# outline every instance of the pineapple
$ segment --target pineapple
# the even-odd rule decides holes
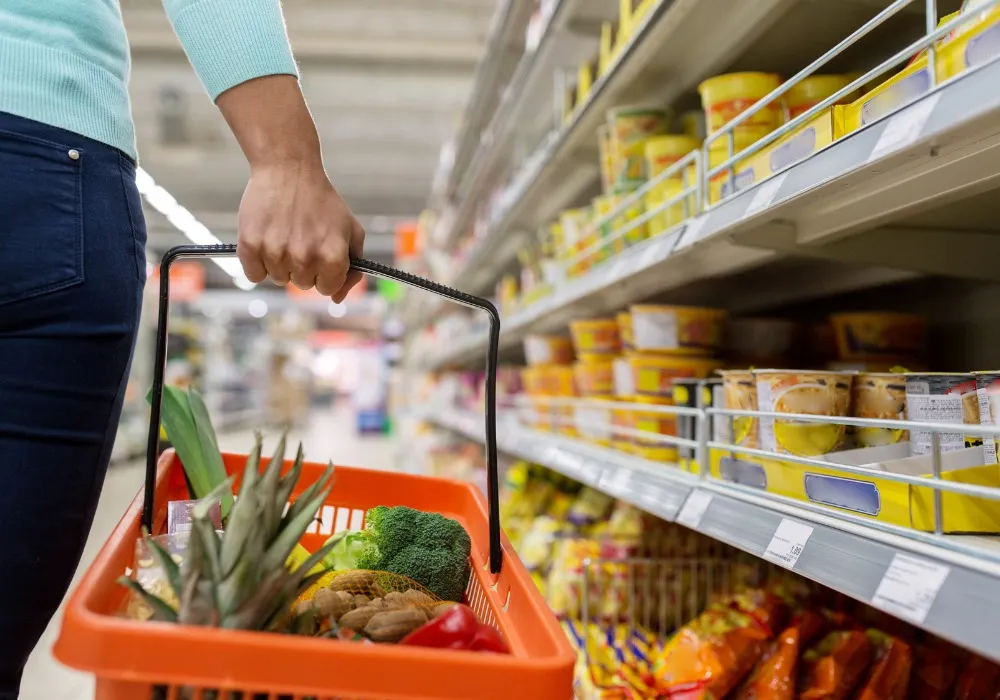
[[[301,443],[292,469],[284,476],[280,476],[287,440],[282,436],[273,459],[264,471],[260,471],[261,437],[258,433],[255,446],[247,460],[239,493],[220,538],[209,516],[211,504],[232,487],[233,477],[229,478],[196,506],[192,514],[192,526],[186,559],[179,566],[153,538],[147,538],[151,553],[163,570],[179,604],[175,606],[147,591],[134,580],[124,577],[120,582],[136,593],[153,611],[152,619],[183,624],[247,630],[287,631],[291,623],[291,608],[296,598],[322,576],[326,571],[309,573],[335,545],[336,541],[327,543],[293,571],[286,565],[286,561],[323,504],[333,485],[333,465],[285,511],[285,507],[301,473],[303,458]]]

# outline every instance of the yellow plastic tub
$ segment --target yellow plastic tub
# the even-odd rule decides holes
[[[561,225],[563,245],[557,253],[561,257],[572,250],[575,245],[584,238],[586,232],[592,221],[592,210],[588,207],[560,211],[559,220]]]
[[[919,315],[881,312],[857,312],[831,315],[830,320],[835,335],[839,359],[844,361],[889,360],[922,356],[926,337],[926,320]]]
[[[632,414],[632,426],[634,430],[661,435],[676,436],[677,432],[676,417],[672,414],[633,409]],[[678,454],[676,446],[657,441],[653,438],[646,438],[634,437],[633,442],[634,453],[644,458],[652,461],[673,462],[677,460]],[[655,405],[659,406],[672,405],[673,401],[663,399],[641,396],[637,396],[632,399],[637,404]]]
[[[615,315],[622,347],[626,350],[632,349],[634,344],[634,339],[632,333],[632,325],[631,314],[626,310]]]
[[[637,396],[665,399],[671,399],[674,378],[706,378],[722,366],[722,362],[714,359],[695,357],[678,357],[667,355],[636,352],[626,357],[633,373],[635,391]]]
[[[550,365],[567,365],[573,362],[573,348],[569,339],[559,336],[530,335],[525,338],[523,343],[526,361],[529,366]]]
[[[578,434],[589,442],[607,447],[612,446],[613,432],[613,422],[612,411],[609,406],[591,405],[584,402],[573,407],[575,427]],[[597,400],[611,400],[612,397],[605,395],[596,395],[590,398]]]
[[[697,307],[653,305],[635,305],[630,308],[634,346],[636,350],[679,355],[707,355],[721,348],[723,340],[726,315],[724,310]]]
[[[784,109],[785,122],[793,119],[821,102],[849,84],[856,77],[851,75],[827,74],[829,75],[814,75],[789,88],[782,98]],[[851,102],[851,96],[849,95],[837,104]]]
[[[719,372],[723,379],[724,408],[732,410],[754,411],[758,410],[756,381],[751,370],[725,370]],[[740,416],[732,419],[732,444],[755,449],[758,445],[758,422],[756,418],[749,416]],[[727,416],[721,420],[729,420]]]
[[[853,381],[851,406],[851,415],[857,418],[872,419],[906,420],[906,376],[900,373],[859,373]],[[872,447],[904,441],[908,439],[908,431],[896,429],[864,427],[854,427],[848,431],[853,434],[855,447]]]
[[[570,323],[570,329],[574,347],[578,356],[585,354],[599,354],[611,357],[620,353],[621,347],[616,319],[577,320]]]
[[[654,237],[681,223],[697,213],[696,197],[693,193],[686,196],[688,213],[685,217],[684,200],[679,200],[673,204],[652,215],[647,222],[647,232],[649,237]],[[668,179],[651,189],[645,197],[646,210],[650,212],[683,193],[685,186],[679,179]]]
[[[579,395],[593,397],[602,396],[607,397],[613,393],[613,360],[608,357],[602,362],[595,362],[587,363],[581,362],[574,365],[574,374]]]
[[[742,72],[721,75],[710,78],[701,83],[698,88],[706,115],[708,133],[713,133],[721,129],[724,125],[781,85],[781,78],[774,74],[754,72]],[[772,103],[758,111],[740,125],[768,127],[771,131],[781,123],[781,111],[779,103]]]
[[[757,387],[757,398],[760,411],[846,417],[849,413],[854,373],[843,373],[816,371],[779,370],[754,370]],[[773,452],[811,457],[837,451],[844,445],[846,427],[842,425],[762,418],[759,422],[759,436],[761,448]]]
[[[663,135],[648,139],[645,143],[644,151],[647,179],[653,179],[675,163],[699,148],[701,144],[698,140],[686,135]],[[695,174],[693,166],[691,167],[688,182],[693,183]],[[679,171],[674,177],[681,179],[684,175]]]
[[[616,170],[612,186],[621,187],[633,187],[641,185],[646,179],[644,158],[645,142],[651,137],[666,133],[669,123],[668,112],[660,107],[639,106],[620,106],[609,111],[607,120],[611,131],[611,143]]]

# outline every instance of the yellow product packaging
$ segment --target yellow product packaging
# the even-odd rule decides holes
[[[709,358],[675,356],[659,354],[635,352],[629,355],[627,359],[632,369],[637,396],[668,399],[672,398],[673,380],[679,378],[706,378],[722,366],[721,361]]]
[[[790,121],[802,114],[845,87],[855,79],[855,75],[848,75],[826,74],[827,75],[813,75],[804,79],[787,90],[782,97],[784,112],[784,121]],[[837,103],[841,104],[852,101],[850,95]]]
[[[561,257],[568,257],[579,242],[583,240],[592,221],[592,209],[587,207],[565,210],[561,212],[559,217],[562,231],[562,246],[556,253]]]
[[[860,373],[854,378],[851,405],[851,415],[856,418],[873,419],[906,420],[906,377],[899,373]],[[909,439],[908,431],[899,429],[864,427],[848,428],[855,445],[859,447],[871,447],[904,441]]]
[[[650,237],[655,237],[671,229],[697,213],[696,195],[692,193],[652,215],[647,222],[647,232]],[[681,181],[674,179],[669,179],[652,188],[645,196],[645,207],[648,212],[655,211],[671,200],[682,195],[686,187]]]
[[[849,413],[854,373],[786,370],[754,370],[757,389],[757,400],[761,411],[769,412],[847,417]],[[760,418],[759,423],[759,439],[762,450],[805,457],[813,457],[842,449],[847,429],[843,424],[819,423],[769,418]]]
[[[586,527],[600,521],[604,520],[614,499],[606,494],[589,487],[583,487],[578,494],[567,516],[568,522],[577,527]]]
[[[723,379],[724,408],[731,410],[750,411],[758,411],[756,380],[751,370],[726,370],[720,372]],[[757,448],[759,444],[757,418],[750,416],[739,416],[732,419],[732,444],[752,448]]]
[[[735,162],[733,176],[734,184],[730,184],[730,174],[728,170],[723,170],[710,177],[708,186],[710,203],[715,203],[735,192],[748,186],[753,183],[753,172],[747,159]],[[748,148],[773,130],[769,127],[753,126],[738,126],[733,129],[734,155]],[[728,136],[724,136],[709,143],[707,173],[729,160]]]
[[[575,100],[575,105],[581,105],[588,99],[594,80],[594,66],[588,61],[581,64],[578,69],[577,74],[577,80]]]
[[[713,203],[760,182],[785,169],[804,160],[841,137],[845,132],[842,115],[842,108],[832,107],[823,111],[797,129],[737,163],[734,181],[731,186],[726,170],[720,173],[709,182],[709,200]],[[728,149],[726,137],[712,143],[709,156],[710,167],[716,167],[728,159]],[[755,139],[741,148],[747,148],[759,139]],[[736,152],[742,150],[737,143]]]
[[[538,516],[524,537],[519,555],[529,571],[539,570],[548,565],[551,560],[554,546],[564,527],[562,523],[555,519],[547,516]]]
[[[843,115],[842,121],[844,133],[849,133],[875,122],[905,104],[928,92],[931,87],[931,78],[926,53],[911,63],[901,71],[873,89],[854,102],[839,109]]]
[[[620,352],[621,346],[616,319],[595,319],[593,320],[579,320],[570,322],[570,330],[575,351],[578,356],[586,354],[600,354],[612,358]]]
[[[600,163],[600,168],[602,192],[606,194],[611,192],[616,168],[611,143],[610,128],[607,124],[600,126],[597,132]]]
[[[701,142],[686,135],[669,134],[650,138],[645,142],[644,153],[647,179],[652,180],[689,154],[700,147]],[[686,177],[688,182],[693,184],[697,175],[695,167],[692,165],[672,175],[670,179],[682,180]]]
[[[585,560],[598,558],[600,554],[599,546],[594,540],[565,537],[559,539],[552,552],[551,566],[548,577],[547,584],[549,606],[557,616],[578,616],[582,606],[584,578],[583,572]]]
[[[651,137],[666,133],[668,126],[668,112],[662,108],[642,106],[624,106],[608,111],[608,121],[611,131],[611,143],[616,169],[612,184],[616,187],[635,187],[640,186],[646,181],[644,156],[645,142]]]
[[[722,346],[727,315],[724,310],[710,308],[686,306],[648,305],[643,304],[630,306],[633,341],[636,350],[660,354],[704,356],[719,350]]]
[[[673,436],[677,435],[677,423],[675,414],[656,411],[642,410],[637,408],[632,410],[632,426],[634,430],[650,434],[649,438],[639,437],[633,437],[633,450],[636,455],[651,461],[664,462],[674,462],[679,458],[676,446],[657,440],[653,435],[662,435]],[[668,399],[640,396],[632,398],[635,403],[653,406],[666,406],[673,405],[672,401]]]
[[[708,134],[715,133],[731,120],[751,107],[768,94],[777,89],[781,82],[781,78],[773,74],[754,72],[743,72],[716,76],[703,81],[698,88],[706,115]],[[780,105],[776,102],[766,106],[742,123],[741,126],[757,126],[773,130],[781,123],[781,114]]]
[[[598,61],[598,77],[603,76],[607,71],[614,59],[614,25],[610,22],[603,22],[601,26]]]

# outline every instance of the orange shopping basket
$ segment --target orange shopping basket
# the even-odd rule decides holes
[[[135,544],[144,522],[154,534],[165,531],[167,502],[189,497],[181,465],[170,450],[157,461],[158,429],[166,347],[170,264],[179,258],[234,255],[236,246],[184,246],[168,251],[161,264],[159,309],[146,483],[69,599],[54,653],[64,664],[96,674],[96,700],[329,700],[351,698],[374,700],[510,700],[570,700],[575,657],[566,638],[499,526],[495,420],[495,382],[500,318],[491,303],[369,261],[352,260],[352,269],[404,282],[490,313],[491,325],[487,380],[487,424],[488,502],[474,486],[462,482],[356,468],[338,468],[336,485],[322,511],[317,533],[308,534],[303,543],[312,550],[324,541],[335,523],[360,523],[368,509],[377,505],[401,505],[440,512],[461,522],[472,537],[472,573],[466,589],[467,602],[483,621],[496,625],[512,652],[507,655],[383,645],[364,645],[327,639],[133,621],[120,616],[127,592],[116,581],[133,563]],[[302,471],[301,489],[317,478],[325,467],[308,463]],[[224,455],[227,472],[241,472],[246,455]]]

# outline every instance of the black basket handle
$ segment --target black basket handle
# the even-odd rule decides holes
[[[488,495],[490,547],[489,562],[492,573],[499,574],[502,563],[500,536],[496,424],[496,380],[498,357],[500,318],[496,307],[489,301],[378,263],[362,259],[351,259],[351,269],[375,276],[393,280],[434,293],[447,299],[486,312],[490,319],[489,345],[487,359],[485,428],[488,477]],[[155,484],[160,426],[160,417],[166,357],[168,313],[169,309],[169,271],[172,263],[181,258],[210,258],[236,255],[236,246],[232,244],[215,245],[189,245],[174,247],[165,253],[160,264],[160,283],[155,358],[145,480],[143,523],[151,533],[154,510]]]

